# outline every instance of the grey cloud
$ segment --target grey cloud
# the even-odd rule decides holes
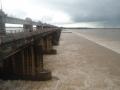
[[[109,24],[111,25],[113,21],[113,25],[118,24],[120,24],[120,11],[119,13],[120,5],[120,0],[68,0],[70,1],[66,0],[49,0],[43,1],[41,0],[41,2],[45,2],[43,4],[50,6],[48,7],[50,8],[58,10],[61,10],[67,13],[71,18],[73,22],[107,22],[108,26]],[[36,0],[39,2],[40,2],[40,1]]]

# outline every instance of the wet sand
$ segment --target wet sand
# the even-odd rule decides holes
[[[77,35],[74,33],[69,32],[66,32],[62,33],[59,46],[55,47],[57,49],[58,53],[57,55],[46,55],[44,58],[44,62],[45,66],[44,67],[51,70],[53,75],[53,79],[49,81],[41,82],[33,81],[35,82],[29,81],[4,81],[0,81],[0,90],[120,90],[120,54],[117,53],[112,51],[113,50],[108,49],[89,40],[79,35]]]

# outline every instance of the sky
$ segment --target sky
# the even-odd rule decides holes
[[[120,27],[120,0],[0,0],[2,1],[2,5],[3,11],[10,16],[12,16],[24,19],[29,16],[32,20],[37,21],[41,21],[45,23],[48,23],[61,26],[69,27]]]

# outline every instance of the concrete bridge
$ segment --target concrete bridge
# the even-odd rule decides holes
[[[15,79],[30,80],[47,80],[51,79],[51,71],[47,70],[44,69],[43,59],[43,55],[46,54],[55,54],[58,52],[52,48],[54,47],[52,46],[60,44],[59,43],[59,41],[61,30],[61,28],[57,27],[56,26],[40,22],[36,22],[31,20],[30,18],[26,18],[25,20],[17,18],[7,16],[3,11],[0,11],[0,78],[3,79],[7,80],[10,79],[17,80]],[[16,33],[6,33],[6,30],[5,23],[18,24],[23,24],[23,31]],[[33,30],[33,25],[36,25],[36,28],[34,29]]]

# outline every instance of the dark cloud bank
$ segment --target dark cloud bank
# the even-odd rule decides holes
[[[41,2],[46,5],[50,7],[49,8],[58,10],[62,10],[63,11],[71,17],[71,19],[74,23],[83,22],[98,22],[105,27],[105,26],[108,27],[120,27],[120,0],[35,0],[36,2],[40,2],[35,4],[39,4]]]
[[[68,0],[70,1],[66,0],[48,0],[47,2],[50,7],[54,7],[53,8],[62,10],[68,14],[71,18],[73,22],[77,23],[80,22],[97,22],[101,23],[101,25],[108,27],[120,27],[120,0]]]

